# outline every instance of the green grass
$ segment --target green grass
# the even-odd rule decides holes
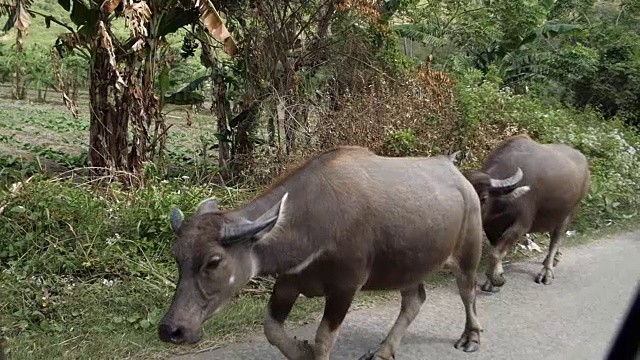
[[[20,157],[29,160],[39,156],[45,167],[61,171],[76,167],[87,166],[87,155],[89,126],[88,107],[81,108],[79,119],[74,119],[72,115],[61,103],[31,104],[28,100],[22,101],[9,100],[1,97],[8,88],[0,89],[0,160],[0,165],[19,163]],[[210,148],[215,142],[215,123],[211,114],[207,111],[189,115],[190,125],[187,120],[187,111],[191,111],[188,107],[170,105],[166,109],[170,116],[166,118],[167,124],[172,126],[167,139],[168,156],[177,164],[192,165],[211,165],[217,162],[215,150],[206,152],[204,158],[202,148]]]
[[[91,284],[81,284],[71,291],[64,306],[74,309],[78,309],[74,316],[65,319],[64,325],[53,329],[29,331],[9,340],[7,344],[10,359],[56,358],[79,359],[119,359],[123,358],[150,359],[166,358],[168,354],[178,354],[215,348],[253,330],[259,330],[263,323],[268,296],[251,296],[239,297],[224,310],[206,324],[204,341],[194,346],[176,347],[160,342],[157,335],[157,324],[165,308],[171,301],[172,292],[168,287],[161,292],[151,291],[149,285],[142,280],[137,280],[108,287],[98,282]],[[322,307],[321,299],[309,299],[301,297],[292,311],[289,322],[293,326],[300,325],[314,319],[319,313]],[[375,295],[363,294],[355,302],[359,305],[366,305],[381,298]]]

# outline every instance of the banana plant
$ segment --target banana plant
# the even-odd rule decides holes
[[[69,31],[58,38],[56,45],[59,54],[63,57],[69,52],[79,52],[92,60],[90,95],[92,104],[90,138],[90,160],[93,167],[106,167],[135,172],[139,171],[148,154],[153,157],[156,145],[163,146],[158,138],[165,137],[167,129],[164,125],[160,111],[164,97],[155,95],[156,88],[155,84],[157,69],[162,74],[167,72],[167,65],[159,63],[157,57],[159,48],[166,44],[165,37],[188,25],[196,24],[204,29],[210,37],[221,43],[226,53],[232,56],[238,52],[236,43],[210,0],[58,0],[58,4],[69,13],[69,18],[64,20],[47,15],[43,16],[47,25],[54,22],[65,26]],[[127,18],[128,37],[120,38],[111,31],[111,21],[122,16]],[[134,130],[133,139],[129,142],[127,135],[127,127]],[[163,76],[159,76],[162,88]],[[117,105],[129,102],[129,106]],[[114,135],[113,128],[119,129]]]
[[[31,0],[0,0],[0,16],[8,16],[8,19],[3,28],[3,32],[5,33],[15,27],[16,31],[16,44],[15,42],[16,51],[21,54],[24,52],[23,37],[27,35],[31,21],[31,17],[28,10],[31,6]],[[24,99],[25,95],[25,90],[23,84],[23,79],[25,70],[22,63],[18,63],[15,70],[15,82],[16,86],[14,96],[18,99]]]

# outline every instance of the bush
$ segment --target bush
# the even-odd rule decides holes
[[[385,155],[392,156],[408,156],[417,152],[417,140],[415,132],[412,128],[404,130],[392,131],[388,132],[385,138],[382,151]]]

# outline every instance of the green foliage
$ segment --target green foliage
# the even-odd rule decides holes
[[[413,129],[405,129],[407,130],[392,131],[387,133],[384,141],[383,150],[386,156],[409,156],[417,153],[418,140]]]
[[[439,47],[445,45],[446,41],[432,34],[433,29],[425,24],[399,24],[392,27],[397,32],[399,36],[428,45],[434,47]]]

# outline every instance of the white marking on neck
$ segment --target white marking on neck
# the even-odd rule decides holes
[[[317,258],[323,254],[324,250],[325,249],[320,249],[309,256],[302,262],[296,266],[286,271],[285,274],[296,274],[301,272],[302,271],[314,262]]]
[[[250,261],[251,265],[250,274],[250,279],[252,279],[259,274],[259,261],[256,255],[252,252],[250,255]]]
[[[235,282],[235,276],[236,275],[232,274],[229,279],[229,285],[233,285]]]

